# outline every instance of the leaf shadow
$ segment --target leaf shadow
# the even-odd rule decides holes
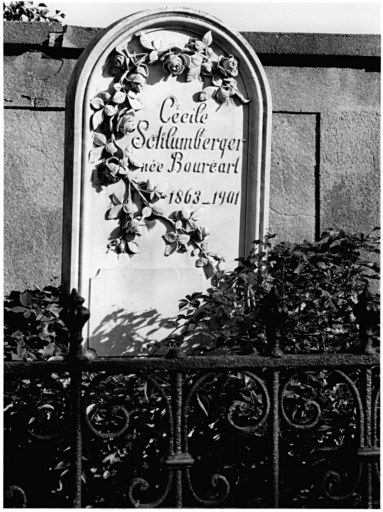
[[[90,340],[89,348],[95,349],[99,357],[150,355],[150,350],[148,346],[155,340],[151,337],[160,329],[166,326],[170,319],[161,317],[160,313],[156,309],[152,309],[138,313],[134,312],[128,313],[123,309],[118,309],[112,313],[106,315],[101,321],[94,331],[94,333]]]

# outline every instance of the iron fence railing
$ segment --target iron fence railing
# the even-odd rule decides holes
[[[63,316],[70,329],[70,352],[66,361],[5,362],[5,507],[216,507],[379,508],[379,357],[371,348],[371,326],[368,321],[360,321],[362,349],[359,354],[314,354],[284,355],[279,347],[277,330],[270,328],[267,336],[272,346],[269,356],[183,357],[175,350],[170,350],[167,357],[85,359],[81,347],[81,331],[89,316],[81,298],[73,292],[72,299]],[[359,314],[368,319],[367,304]]]

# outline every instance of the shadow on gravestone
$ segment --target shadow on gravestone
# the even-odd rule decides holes
[[[86,49],[77,63],[70,81],[67,97],[65,178],[64,185],[63,284],[65,292],[76,287],[92,313],[84,335],[87,344],[100,356],[147,355],[147,344],[164,339],[171,331],[170,321],[176,317],[179,300],[193,292],[206,290],[215,271],[236,266],[236,258],[247,254],[253,240],[261,237],[267,227],[268,216],[271,108],[270,92],[264,72],[253,50],[241,36],[218,20],[198,11],[184,8],[166,9],[137,13],[112,25]]]

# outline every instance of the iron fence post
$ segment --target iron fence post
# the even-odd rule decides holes
[[[69,297],[64,300],[63,308],[61,316],[67,327],[69,332],[69,350],[67,359],[72,365],[70,370],[71,380],[71,400],[73,413],[72,424],[74,441],[72,462],[74,470],[73,504],[74,508],[82,508],[82,407],[81,392],[82,370],[78,363],[82,360],[86,359],[82,349],[82,330],[86,322],[89,320],[90,314],[89,310],[83,306],[84,300],[77,292],[74,288]]]

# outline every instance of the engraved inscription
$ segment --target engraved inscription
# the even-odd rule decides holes
[[[236,157],[234,161],[225,160],[221,161],[224,157],[230,158],[230,152],[239,152],[245,140],[240,138],[223,138],[208,136],[205,127],[197,127],[194,136],[182,137],[179,128],[183,124],[205,124],[208,119],[208,113],[205,113],[206,103],[201,104],[190,112],[178,112],[179,105],[175,96],[170,94],[163,102],[159,111],[159,118],[162,123],[158,132],[154,134],[150,133],[150,123],[147,119],[139,121],[137,127],[138,135],[132,139],[132,144],[135,149],[176,150],[171,153],[171,164],[167,169],[163,162],[154,160],[150,163],[145,163],[141,168],[141,172],[160,172],[177,173],[182,172],[191,173],[239,173],[240,156]],[[215,157],[212,161],[194,162],[187,159],[183,152],[189,150],[205,152],[208,159],[208,152],[218,151],[218,156],[215,152]]]

